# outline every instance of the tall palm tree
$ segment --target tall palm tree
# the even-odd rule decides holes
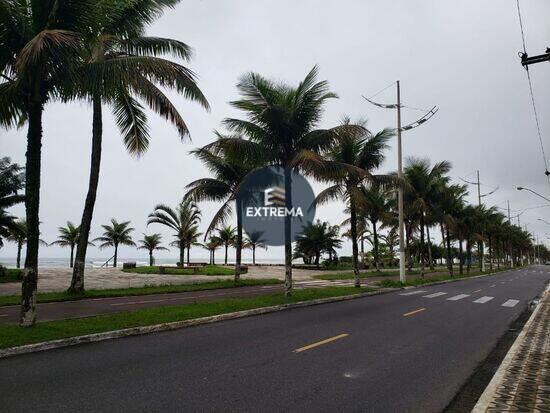
[[[155,207],[154,212],[149,215],[147,225],[155,223],[163,225],[168,227],[175,231],[174,237],[176,238],[175,242],[179,250],[179,265],[183,266],[185,261],[185,257],[184,253],[187,246],[188,231],[193,227],[197,227],[201,219],[201,213],[196,204],[190,199],[183,199],[175,209],[165,204],[160,204]]]
[[[20,219],[15,221],[15,227],[10,229],[8,237],[7,236],[8,241],[18,244],[17,245],[16,268],[20,268],[21,264],[21,256],[23,245],[25,245],[27,241],[27,225],[25,219]],[[41,246],[48,246],[48,243],[42,239],[38,239]]]
[[[25,264],[25,269],[23,273],[20,324],[24,326],[34,325],[36,318],[36,296],[38,276],[39,220],[42,131],[42,119],[45,106],[49,102],[64,97],[63,87],[79,79],[74,68],[79,64],[83,45],[83,34],[115,6],[114,2],[105,2],[107,9],[100,10],[96,1],[91,0],[69,1],[48,0],[34,1],[4,0],[0,3],[0,93],[0,126],[13,127],[27,123],[26,176],[26,191],[25,206],[28,231]]]
[[[4,210],[24,201],[25,197],[18,192],[23,188],[24,178],[25,180],[23,169],[17,163],[12,163],[10,157],[0,158],[0,248],[3,244],[2,238],[7,238],[13,241],[13,235],[19,233],[20,225],[16,218]],[[26,227],[25,229],[25,238],[26,236]],[[20,249],[18,255],[20,258]]]
[[[228,262],[228,250],[229,246],[234,246],[236,239],[236,228],[229,226],[225,226],[225,227],[218,229],[217,237],[223,245],[225,250],[225,257],[224,262],[226,266]]]
[[[322,191],[316,198],[316,203],[321,204],[333,200],[344,200],[350,213],[350,233],[351,237],[355,286],[360,288],[360,277],[358,259],[358,206],[359,200],[362,196],[360,187],[363,183],[378,184],[396,182],[388,175],[375,175],[374,171],[379,168],[384,159],[384,152],[388,147],[388,140],[394,135],[389,129],[373,134],[366,129],[364,122],[359,122],[356,127],[341,132],[334,144],[328,151],[327,156],[328,160],[323,171],[317,174],[319,179],[334,183],[330,187]],[[350,126],[350,121],[345,119],[342,126]]]
[[[188,192],[185,196],[198,202],[206,200],[223,202],[221,207],[214,216],[206,232],[205,238],[219,225],[223,225],[232,212],[232,202],[236,203],[237,229],[235,246],[236,250],[235,277],[236,282],[240,280],[243,240],[242,215],[241,201],[237,198],[237,191],[246,176],[254,169],[255,165],[241,155],[237,156],[220,147],[215,153],[207,147],[191,152],[201,160],[214,176],[210,178],[203,178],[190,183],[187,187]],[[218,139],[231,139],[231,137],[225,136],[216,132]]]
[[[322,222],[319,220],[305,227],[303,233],[298,238],[296,242],[294,257],[303,257],[308,264],[314,264],[319,267],[321,255],[325,253],[332,257],[336,252],[336,248],[340,247],[342,243],[338,236],[339,230],[337,226],[332,226],[327,222]]]
[[[156,233],[151,235],[143,234],[143,239],[139,240],[140,246],[139,244],[138,249],[148,250],[149,255],[149,266],[153,267],[154,263],[154,257],[153,255],[154,251],[165,250],[169,250],[162,246],[162,238],[161,234]]]
[[[451,168],[451,164],[446,161],[438,162],[432,168],[428,159],[420,159],[410,158],[407,163],[404,172],[408,187],[405,195],[406,201],[411,207],[418,220],[420,233],[420,252],[421,274],[423,277],[427,256],[425,246],[425,230],[426,216],[432,209],[440,187],[448,182],[449,179],[447,175]]]
[[[83,291],[86,250],[92,219],[99,179],[102,147],[102,106],[106,104],[111,106],[114,117],[123,137],[124,144],[131,155],[140,156],[148,149],[150,137],[145,111],[139,100],[145,103],[149,108],[174,125],[182,140],[190,134],[187,125],[176,108],[159,87],[173,89],[208,109],[208,102],[197,85],[194,73],[186,67],[160,56],[170,55],[188,62],[192,55],[191,47],[177,40],[142,36],[145,26],[158,18],[165,8],[174,6],[180,0],[142,0],[129,2],[107,18],[99,29],[88,33],[82,55],[82,64],[78,71],[81,81],[76,84],[77,92],[85,95],[91,100],[93,109],[92,146],[89,185],[81,222],[82,238],[79,242],[70,290],[77,292]]]
[[[190,252],[191,246],[200,246],[199,237],[203,234],[199,230],[198,224],[190,227],[185,231],[183,236],[184,242],[185,247],[187,251],[187,265],[191,264],[190,263]],[[171,243],[172,247],[173,246],[179,247],[179,242],[180,241],[176,240]]]
[[[102,225],[104,232],[102,236],[95,239],[94,241],[101,242],[99,246],[100,250],[107,247],[114,247],[113,263],[113,267],[117,268],[118,249],[119,245],[135,246],[137,244],[134,243],[130,234],[135,229],[130,227],[130,221],[119,222],[112,218],[111,221],[111,225]]]
[[[215,150],[222,147],[235,154],[252,160],[257,164],[283,167],[285,178],[286,208],[292,209],[292,170],[310,174],[323,161],[320,153],[329,147],[343,128],[318,129],[325,105],[329,99],[338,98],[335,94],[329,91],[328,82],[324,81],[317,82],[318,68],[314,67],[299,85],[295,87],[269,80],[256,73],[250,73],[242,77],[237,87],[241,96],[239,100],[231,102],[232,106],[245,114],[246,119],[229,118],[224,120],[225,127],[247,139],[221,139],[210,145],[208,149]],[[291,217],[287,216],[284,221],[285,249],[285,294],[290,296],[292,289],[292,256]]]
[[[263,231],[255,231],[248,234],[244,241],[243,248],[247,248],[252,250],[252,261],[253,265],[256,265],[256,248],[262,248],[267,250],[268,248],[263,237]]]
[[[68,221],[65,227],[58,227],[59,235],[58,239],[49,245],[57,245],[63,247],[70,247],[70,268],[73,268],[74,256],[74,250],[78,242],[80,235],[80,226],[75,226],[72,222]],[[88,244],[93,246],[94,244],[89,242]]]

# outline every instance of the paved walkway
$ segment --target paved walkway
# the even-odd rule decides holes
[[[510,350],[474,409],[472,413],[499,412],[550,412],[550,292],[548,288],[544,297]]]

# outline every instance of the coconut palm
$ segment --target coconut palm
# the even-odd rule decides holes
[[[24,195],[17,193],[23,188],[24,178],[23,169],[18,164],[12,163],[9,157],[0,158],[0,247],[3,247],[3,238],[9,238],[18,233],[19,227],[17,219],[4,210],[24,201]]]
[[[206,249],[209,250],[210,256],[210,258],[209,263],[213,265],[215,264],[215,251],[222,246],[222,242],[219,238],[215,236],[211,236],[208,241],[202,246]]]
[[[147,225],[155,223],[163,225],[168,227],[175,231],[174,237],[176,245],[179,249],[179,265],[184,266],[184,254],[190,229],[197,227],[201,219],[201,213],[196,204],[190,199],[183,199],[175,209],[165,204],[160,204],[155,207],[154,212],[149,215]]]
[[[237,230],[235,242],[236,253],[235,272],[235,282],[240,280],[243,241],[242,214],[241,202],[237,196],[237,191],[246,176],[252,171],[255,166],[242,156],[229,153],[222,147],[214,153],[206,147],[191,152],[198,157],[213,174],[213,178],[202,178],[187,185],[187,197],[197,202],[205,200],[223,202],[221,207],[214,216],[205,234],[206,237],[218,226],[223,225],[232,212],[232,205],[234,200],[236,205],[237,225]],[[219,140],[232,138],[216,133]]]
[[[75,226],[72,222],[68,221],[65,227],[58,227],[59,235],[58,239],[49,245],[57,245],[63,247],[70,247],[70,268],[73,268],[73,264],[74,250],[78,242],[80,235],[80,226]],[[89,245],[94,245],[93,243],[89,243]]]
[[[384,159],[384,152],[388,147],[388,141],[394,134],[389,129],[373,134],[366,129],[365,122],[358,122],[357,127],[340,132],[337,140],[327,153],[328,162],[325,171],[318,175],[319,179],[333,183],[330,187],[322,191],[316,198],[316,203],[321,204],[333,200],[344,200],[349,211],[350,234],[352,243],[352,249],[355,286],[360,288],[360,278],[358,260],[358,204],[361,197],[361,185],[365,182],[372,184],[386,184],[397,180],[387,175],[375,175],[374,171],[381,165]],[[349,119],[345,119],[341,125],[350,125]]]
[[[405,201],[409,206],[418,223],[420,235],[420,252],[421,276],[424,276],[425,265],[427,258],[425,243],[426,215],[433,209],[440,188],[447,183],[449,179],[447,175],[451,168],[451,164],[446,161],[438,162],[432,168],[428,159],[420,159],[410,158],[407,162],[404,173],[408,188],[405,192]]]
[[[338,235],[340,229],[336,226],[332,226],[327,222],[322,222],[319,220],[310,224],[304,228],[303,233],[298,236],[296,243],[294,255],[295,258],[303,258],[306,263],[319,266],[322,254],[327,253],[331,259],[336,252],[336,249],[341,247],[342,242]]]
[[[161,234],[155,233],[150,235],[144,234],[142,239],[138,241],[139,243],[138,249],[148,250],[149,256],[149,266],[154,266],[154,257],[153,255],[154,251],[165,250],[169,250],[162,246],[162,238]]]
[[[263,231],[255,231],[248,234],[247,235],[244,241],[243,248],[247,248],[252,250],[252,262],[254,266],[256,263],[256,248],[262,248],[267,250],[268,248],[263,237]]]
[[[27,227],[27,250],[23,275],[20,324],[25,326],[34,325],[36,318],[35,306],[38,276],[39,219],[42,131],[42,116],[47,103],[64,97],[63,87],[78,80],[75,69],[79,62],[83,44],[83,33],[91,27],[106,14],[110,14],[107,9],[100,10],[96,1],[90,0],[68,1],[48,0],[34,1],[4,0],[0,3],[0,117],[0,126],[11,127],[27,124],[26,174],[26,195],[25,203]],[[115,7],[115,2],[104,2],[107,8]]]
[[[245,119],[228,118],[224,120],[224,125],[231,131],[236,133],[246,139],[221,139],[207,147],[213,151],[223,147],[227,151],[250,160],[259,165],[273,165],[283,168],[285,178],[286,208],[292,209],[292,171],[300,171],[307,174],[312,173],[322,162],[321,152],[328,148],[342,129],[350,129],[350,125],[328,129],[318,129],[324,107],[328,100],[338,97],[329,91],[328,81],[317,82],[318,67],[314,67],[298,86],[294,87],[278,82],[271,81],[256,73],[250,73],[242,77],[237,87],[241,96],[239,100],[231,102],[232,106],[245,114]],[[285,249],[285,294],[290,296],[292,289],[292,256],[291,217],[287,216],[284,221]]]
[[[199,230],[199,227],[196,225],[190,227],[185,230],[183,235],[184,245],[187,251],[187,265],[191,264],[190,263],[190,250],[191,246],[198,246],[202,245],[198,242],[199,238],[202,234]],[[175,240],[169,245],[179,247],[179,240]]]
[[[20,268],[21,264],[21,256],[23,245],[25,245],[27,241],[27,225],[25,219],[20,219],[15,221],[15,227],[10,230],[8,235],[7,240],[16,244],[17,246],[16,268]],[[48,246],[48,243],[42,239],[38,239],[41,246]]]
[[[152,110],[175,126],[182,140],[190,134],[186,123],[176,108],[159,87],[169,88],[183,94],[186,98],[197,102],[208,109],[208,103],[197,85],[194,73],[186,67],[162,57],[167,54],[188,62],[192,55],[191,48],[181,41],[164,38],[143,36],[144,27],[158,18],[165,8],[174,6],[180,0],[139,0],[121,4],[120,9],[108,16],[99,29],[87,34],[82,55],[82,64],[78,71],[80,82],[76,84],[77,92],[91,99],[93,109],[92,148],[89,185],[81,222],[82,239],[78,246],[70,290],[78,292],[84,290],[84,277],[86,250],[96,197],[99,178],[102,147],[102,105],[109,105],[123,138],[124,144],[131,155],[141,156],[148,148],[150,137],[146,114],[140,100]]]
[[[130,234],[135,229],[130,227],[130,221],[120,222],[113,218],[111,220],[111,225],[102,225],[104,232],[102,236],[95,239],[94,241],[100,242],[99,248],[102,249],[108,247],[114,247],[113,263],[113,267],[117,268],[118,249],[120,245],[133,246],[137,245],[133,241]]]
[[[228,250],[229,246],[234,246],[236,241],[236,229],[230,226],[226,226],[219,229],[218,230],[217,238],[220,240],[224,247],[225,251],[225,257],[224,262],[226,266],[228,262]]]

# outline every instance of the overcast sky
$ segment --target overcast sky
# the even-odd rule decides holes
[[[103,158],[100,182],[92,230],[92,237],[100,235],[99,225],[113,218],[132,221],[137,239],[144,232],[159,232],[171,240],[170,232],[159,226],[146,227],[146,217],[158,202],[174,205],[181,199],[186,183],[209,174],[188,152],[213,140],[212,129],[219,128],[222,118],[239,115],[226,103],[237,97],[235,85],[242,73],[252,71],[294,84],[300,81],[315,64],[320,65],[320,78],[329,80],[331,87],[341,98],[328,104],[321,127],[334,126],[344,114],[354,118],[367,118],[372,131],[395,126],[395,113],[368,105],[361,96],[370,96],[397,79],[401,79],[403,104],[418,108],[439,105],[440,111],[429,123],[404,135],[405,156],[429,157],[433,161],[450,160],[453,165],[452,178],[474,179],[476,170],[480,169],[483,193],[501,187],[496,193],[484,199],[487,204],[502,207],[510,200],[513,214],[526,208],[544,205],[545,201],[529,193],[515,191],[514,186],[524,185],[546,196],[550,196],[550,186],[543,175],[544,167],[532,111],[527,81],[517,54],[522,48],[515,0],[391,0],[242,0],[220,1],[188,0],[166,14],[148,30],[148,34],[181,40],[195,48],[195,58],[188,64],[199,76],[199,84],[212,106],[211,113],[177,95],[170,95],[190,128],[193,141],[181,143],[174,128],[154,115],[150,115],[152,141],[149,151],[140,159],[131,158],[126,152],[109,111],[105,106]],[[57,227],[69,220],[79,224],[87,187],[91,138],[91,108],[84,102],[69,105],[49,104],[44,115],[43,161],[41,203],[42,238],[49,242],[56,238]],[[532,55],[542,53],[550,43],[550,3],[546,0],[523,0],[522,5],[528,52]],[[546,150],[550,155],[550,64],[543,63],[532,67],[531,71]],[[10,156],[13,161],[24,164],[26,130],[0,130],[1,156]],[[550,220],[550,207],[526,210],[520,222],[540,237],[550,236],[550,226],[536,220],[542,218]],[[337,225],[343,220],[342,205],[336,203],[318,210],[318,217]],[[395,170],[397,158],[394,141],[381,172]],[[41,257],[64,257],[69,253],[57,247],[41,248]],[[201,204],[204,229],[216,210],[216,204]],[[258,252],[258,258],[283,257],[281,248],[271,248],[266,252]],[[391,88],[376,97],[379,101],[394,102],[395,90]],[[0,250],[0,259],[15,256],[15,246],[9,244]],[[125,246],[119,254],[125,258],[145,255]],[[89,248],[89,257],[110,257],[112,252]],[[404,112],[404,122],[416,120],[422,112],[408,110]],[[24,216],[24,207],[13,208],[13,214]],[[173,252],[156,254],[162,258],[177,256]],[[195,250],[195,257],[207,257],[207,252]],[[347,242],[341,254],[349,254],[351,249]],[[472,186],[470,200],[476,200]]]

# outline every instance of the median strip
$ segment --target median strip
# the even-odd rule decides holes
[[[407,317],[418,313],[426,310],[426,308],[421,308],[416,310],[403,314],[403,316]]]
[[[294,350],[293,352],[298,353],[315,348],[322,345],[330,343],[343,338],[347,337],[349,334],[344,333],[327,339],[310,344],[300,348]]]

